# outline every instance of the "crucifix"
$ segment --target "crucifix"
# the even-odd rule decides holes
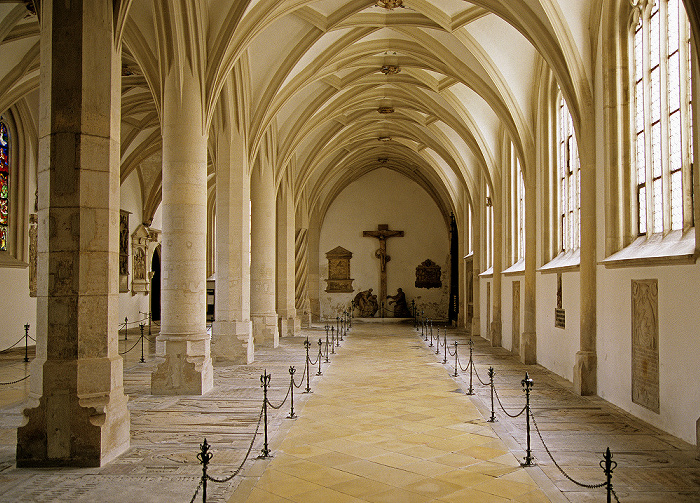
[[[375,256],[380,259],[380,301],[385,303],[387,294],[387,284],[386,263],[390,261],[390,257],[386,252],[386,239],[393,237],[404,237],[404,231],[399,231],[389,230],[388,225],[386,224],[379,224],[376,231],[363,231],[363,237],[374,237],[379,239],[380,248],[375,252]]]

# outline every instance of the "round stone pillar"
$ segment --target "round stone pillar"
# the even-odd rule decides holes
[[[277,347],[279,343],[279,335],[276,308],[276,194],[272,172],[269,167],[257,164],[251,176],[251,275],[250,279],[251,289],[251,319],[253,326],[254,342],[256,346],[267,346]]]
[[[166,358],[151,375],[151,393],[156,394],[204,394],[213,388],[213,372],[210,351],[210,339],[206,325],[206,273],[207,135],[204,130],[203,108],[199,80],[185,69],[180,69],[183,74],[182,80],[174,73],[166,77],[164,88],[162,132],[163,142],[163,171],[162,194],[163,222],[161,268],[161,331],[158,337],[159,352]]]

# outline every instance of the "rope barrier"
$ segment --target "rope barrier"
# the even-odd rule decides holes
[[[474,371],[474,372],[482,386],[488,386],[491,384],[488,382],[486,382],[481,379],[472,361],[472,367]]]
[[[0,353],[4,353],[12,349],[16,346],[24,339],[25,339],[25,336],[22,336],[18,341],[11,346],[1,351],[0,352]]]
[[[289,396],[291,389],[291,384],[287,389],[287,393],[283,401],[277,406],[273,405],[269,400],[270,399],[266,399],[267,403],[271,407],[276,410],[280,409],[286,402],[289,397]]]
[[[200,480],[195,492],[190,501],[190,503],[194,503],[195,500],[203,484],[203,481],[200,477]]]
[[[132,346],[132,347],[124,352],[120,352],[119,354],[121,355],[125,355],[131,351],[141,342],[141,338],[139,338]]]
[[[0,382],[0,385],[12,385],[23,381],[29,378],[31,374],[27,374],[26,376],[17,380],[9,382]]]
[[[499,404],[499,405],[503,411],[506,415],[512,418],[516,418],[523,414],[527,408],[526,404],[521,411],[517,414],[513,415],[506,411],[501,401],[497,391],[494,386],[495,395]]]
[[[532,411],[530,411],[530,415],[533,421],[533,423],[540,439],[545,450],[555,466],[561,473],[564,477],[576,485],[582,487],[590,489],[596,489],[606,487],[609,482],[605,482],[597,484],[586,484],[578,481],[571,477],[557,462],[546,444],[540,431]],[[617,502],[619,503],[619,499],[614,490],[610,487],[609,489]],[[606,475],[608,471],[604,468]]]
[[[306,366],[304,366],[304,370],[301,376],[299,385],[297,386],[293,379],[292,378],[292,382],[294,386],[296,389],[300,389],[303,385],[304,378],[306,374]]]
[[[263,412],[263,408],[261,408],[256,428],[246,453],[243,460],[238,467],[232,474],[227,477],[223,479],[218,479],[211,476],[207,474],[206,478],[210,481],[217,483],[225,483],[233,479],[241,470],[245,463],[248,459],[253,447],[262,420]]]

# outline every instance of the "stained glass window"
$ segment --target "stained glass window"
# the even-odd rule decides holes
[[[690,31],[683,5],[677,0],[660,0],[651,3],[640,15],[634,31],[634,120],[635,128],[634,157],[636,161],[636,172],[638,227],[638,234],[657,233],[693,226],[692,207],[692,185],[689,181],[692,155],[692,136],[690,66],[691,56]]]
[[[9,207],[9,177],[10,173],[9,166],[9,136],[7,127],[4,122],[0,122],[0,251],[7,251],[8,243]]]

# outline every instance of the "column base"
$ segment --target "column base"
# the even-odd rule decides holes
[[[83,362],[72,361],[67,364],[45,361],[43,370],[47,375],[43,382],[49,383],[48,376],[56,376],[49,384],[45,384],[43,395],[38,399],[30,399],[28,408],[24,409],[25,423],[17,429],[16,463],[18,468],[35,467],[101,467],[126,451],[130,444],[130,418],[127,406],[128,397],[123,393],[123,387],[116,388],[103,395],[93,393],[82,398],[73,390],[67,390],[65,385],[67,380],[88,371],[104,372],[104,364],[112,367],[123,364],[102,357],[95,368],[78,370]]]
[[[491,339],[491,347],[502,347],[502,329],[500,321],[492,321],[490,329]]]
[[[278,319],[276,313],[265,313],[255,314],[251,313],[251,317],[255,347],[271,347],[275,348],[279,346],[279,340]]]
[[[576,361],[573,374],[573,380],[574,392],[582,396],[597,394],[597,357],[595,352],[583,351],[579,351],[576,355]]]
[[[151,395],[204,395],[213,388],[213,368],[210,353],[210,342],[208,334],[204,335],[195,339],[188,339],[181,336],[158,336],[165,345],[165,361],[160,363],[151,375]]]
[[[292,327],[292,332],[290,335],[295,337],[300,335],[301,333],[301,325],[302,325],[301,321],[302,321],[300,317],[299,316],[295,316],[295,317],[291,319],[293,324]]]
[[[520,335],[520,360],[523,364],[532,365],[537,363],[536,342],[536,332],[522,332]]]
[[[700,460],[700,417],[696,422],[696,459]]]
[[[475,315],[472,319],[471,330],[471,335],[474,336],[479,336],[480,334],[480,317]]]
[[[252,335],[252,324],[250,320],[243,321],[214,321],[212,324],[212,334],[211,349],[212,359],[217,362],[221,361],[251,364],[254,360],[254,347]]]

